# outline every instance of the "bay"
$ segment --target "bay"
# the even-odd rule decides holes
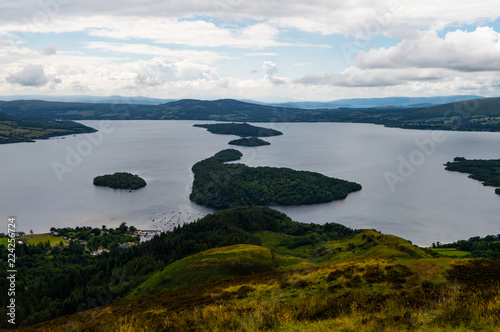
[[[473,159],[499,159],[500,133],[442,132],[390,128],[369,124],[327,123],[264,123],[256,124],[282,131],[285,135],[265,139],[271,142],[271,146],[235,147],[244,153],[241,162],[251,166],[274,166],[319,172],[326,175],[360,183],[364,189],[348,196],[345,200],[322,204],[303,206],[274,207],[298,221],[319,223],[336,222],[355,228],[373,228],[383,232],[400,236],[421,245],[500,233],[500,196],[494,194],[494,188],[484,186],[463,174],[445,171],[443,164],[457,156]],[[170,219],[177,224],[189,222],[215,210],[197,205],[189,201],[192,178],[191,166],[223,149],[234,147],[227,144],[235,136],[215,135],[203,129],[192,127],[196,123],[209,123],[205,121],[114,121],[106,123],[95,121],[80,121],[84,124],[102,130],[97,133],[24,143],[0,145],[0,221],[15,215],[20,231],[46,232],[51,227],[79,226],[116,227],[122,222],[144,229],[159,227],[158,218]],[[121,171],[141,175],[149,185],[134,192],[96,187],[92,184],[93,177]]]

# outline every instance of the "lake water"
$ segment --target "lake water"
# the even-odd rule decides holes
[[[419,245],[429,245],[435,241],[447,242],[474,236],[500,233],[500,195],[495,195],[493,187],[485,187],[463,174],[445,171],[443,164],[457,156],[473,159],[500,159],[500,133],[441,132],[397,129],[368,124],[316,123],[279,123],[275,124],[256,124],[281,130],[285,135],[267,139],[273,145],[253,148],[237,147],[244,155],[241,161],[250,166],[274,166],[319,172],[326,175],[360,183],[364,189],[348,196],[345,200],[309,206],[275,207],[297,221],[323,223],[334,222],[355,228],[372,228],[408,239]],[[215,135],[192,125],[203,121],[114,121],[103,123],[96,121],[81,121],[87,125],[102,130],[98,133],[26,143],[0,145],[0,221],[15,215],[20,231],[46,232],[52,227],[89,225],[115,227],[122,222],[144,229],[151,229],[158,224],[158,216],[179,223],[189,222],[213,210],[191,203],[188,198],[192,181],[191,167],[194,163],[232,146],[226,145],[235,136]],[[141,175],[148,183],[145,188],[132,192],[92,186],[94,176],[123,171]]]

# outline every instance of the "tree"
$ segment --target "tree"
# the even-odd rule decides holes
[[[69,243],[69,249],[72,253],[76,254],[80,254],[84,252],[85,247],[80,241],[74,240]]]
[[[120,228],[118,228],[121,233],[126,233],[128,229],[128,227],[127,227],[125,222],[122,222],[119,227]]]

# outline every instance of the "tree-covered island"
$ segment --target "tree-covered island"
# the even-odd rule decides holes
[[[195,124],[194,127],[198,127],[205,128],[210,132],[215,134],[232,135],[236,135],[242,137],[267,137],[283,135],[283,133],[277,130],[255,126],[251,125],[247,123],[220,123],[218,124]]]
[[[453,171],[470,174],[468,177],[481,182],[485,186],[490,186],[497,187],[495,193],[500,195],[500,159],[496,160],[468,160],[463,157],[456,157],[453,162],[449,162],[445,165],[445,169],[449,171]]]
[[[106,175],[94,177],[93,184],[97,186],[104,186],[116,189],[125,189],[134,190],[139,189],[147,185],[146,184],[145,180],[141,178],[137,175],[132,174],[123,172],[118,172],[111,175],[108,174]]]
[[[230,141],[228,144],[231,145],[243,146],[252,147],[269,145],[272,144],[268,142],[263,140],[256,137],[250,137],[246,138],[242,138]]]
[[[349,193],[361,190],[361,185],[356,183],[328,177],[318,173],[303,171],[298,171],[287,168],[259,167],[251,167],[241,164],[225,164],[225,162],[240,160],[242,152],[231,149],[226,149],[209,158],[195,164],[192,168],[194,175],[193,187],[190,197],[192,201],[202,205],[220,207],[227,207],[241,205],[296,205],[322,203],[346,198]]]

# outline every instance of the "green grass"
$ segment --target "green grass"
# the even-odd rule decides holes
[[[500,289],[496,281],[500,272],[500,263],[493,261],[460,260],[443,257],[435,259],[408,259],[404,264],[377,258],[285,272],[274,271],[213,281],[118,302],[89,311],[62,317],[27,328],[21,331],[58,331],[77,330],[100,331],[245,331],[465,331],[500,331]],[[251,246],[232,246],[205,252],[197,258],[203,260],[211,256],[215,257],[233,252],[246,252],[250,254],[262,251]],[[482,288],[464,287],[479,275],[490,274]],[[451,278],[447,272],[456,270]]]
[[[7,249],[8,245],[9,241],[8,243],[9,238],[5,237],[6,238],[0,238],[0,245],[4,245]]]
[[[185,258],[169,265],[162,270],[156,273],[130,293],[128,298],[133,298],[141,295],[159,292],[165,290],[170,290],[212,280],[235,276],[272,271],[276,269],[277,265],[270,250],[259,246],[251,245],[233,245],[233,246],[211,249]]]
[[[453,248],[445,248],[441,249],[431,249],[440,255],[442,256],[453,257],[464,257],[470,255],[470,253],[469,252],[457,250]]]
[[[61,237],[56,237],[45,234],[34,234],[32,235],[27,235],[21,236],[21,239],[26,239],[27,243],[31,245],[36,245],[40,243],[45,243],[50,240],[50,245],[52,246],[56,244],[58,244],[62,241],[65,245],[66,244],[68,243]]]

